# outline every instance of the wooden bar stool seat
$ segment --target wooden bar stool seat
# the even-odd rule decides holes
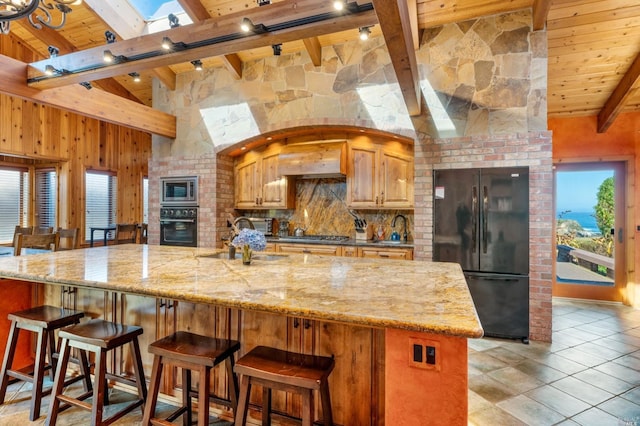
[[[59,412],[71,405],[91,411],[91,425],[108,425],[119,419],[137,407],[143,407],[147,392],[138,339],[143,332],[141,327],[118,324],[98,319],[71,326],[60,330],[61,348],[52,392],[50,409],[46,424],[51,426],[55,425]],[[94,381],[92,389],[75,398],[63,394],[64,388],[63,372],[66,368],[72,347],[85,351],[93,352],[95,356]],[[107,379],[137,386],[138,398],[107,418],[103,418],[104,405],[107,398]],[[108,352],[121,347],[127,344],[131,344],[135,377],[134,381],[108,373],[106,369]],[[84,402],[89,396],[94,396],[91,404]]]
[[[0,404],[4,403],[10,378],[18,379],[32,384],[32,394],[29,421],[35,421],[40,415],[42,397],[49,394],[51,390],[43,391],[43,386],[45,371],[50,370],[52,380],[55,371],[58,354],[58,348],[55,337],[55,330],[78,323],[80,319],[84,316],[84,312],[69,310],[52,306],[45,305],[11,313],[8,315],[11,325],[0,376],[2,380],[0,384]],[[19,338],[20,330],[26,330],[37,334],[36,345],[36,355],[34,364],[20,369],[12,369],[15,354]],[[89,367],[85,357],[81,363],[82,374],[67,380],[67,385],[85,379],[85,387],[91,385],[89,377]],[[49,354],[49,363],[45,362],[47,353]]]
[[[231,407],[235,412],[237,407],[238,389],[237,379],[233,371],[234,361],[234,355],[240,348],[240,342],[233,340],[221,339],[203,336],[183,331],[179,331],[149,345],[149,352],[154,354],[154,359],[151,377],[149,398],[146,405],[142,425],[161,424],[168,424],[183,414],[183,425],[192,425],[192,418],[191,397],[198,395],[199,400],[198,417],[198,425],[209,425],[209,397],[217,402]],[[182,368],[183,378],[183,406],[164,419],[154,418],[163,367],[166,363]],[[210,373],[211,369],[224,361],[228,377],[229,400],[223,400],[212,395],[210,391]],[[199,384],[197,392],[191,389],[191,371],[199,371]]]
[[[323,425],[332,426],[333,422],[328,381],[328,377],[335,365],[334,359],[329,357],[300,354],[262,346],[258,346],[242,357],[237,362],[235,368],[236,373],[242,375],[240,393],[237,412],[234,425],[241,426],[246,425],[249,400],[252,385],[257,384],[263,387],[262,425],[271,425],[271,389],[302,394],[302,426],[312,426],[314,414],[313,391],[318,390],[320,394],[323,414]]]

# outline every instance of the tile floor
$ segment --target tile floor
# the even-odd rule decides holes
[[[512,425],[547,425],[640,426],[640,311],[616,304],[578,301],[567,299],[553,299],[553,344],[535,342],[525,345],[519,342],[494,339],[469,340],[469,425],[483,426]]]
[[[482,426],[517,425],[547,425],[640,426],[640,310],[614,304],[577,301],[565,299],[554,299],[553,344],[535,342],[525,345],[519,342],[496,339],[469,340],[469,425]],[[0,407],[0,425],[43,425],[45,419],[44,415],[34,422],[28,422],[30,385],[17,384],[10,386],[6,403]],[[64,412],[57,425],[87,425],[87,413],[75,409]],[[113,424],[118,425],[138,425],[141,417],[137,410]],[[48,396],[43,403],[43,414],[48,407]],[[229,422],[211,422],[217,426]]]

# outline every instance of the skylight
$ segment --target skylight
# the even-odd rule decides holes
[[[176,15],[185,13],[177,0],[129,0],[129,1],[143,17],[146,22],[151,22],[166,18],[170,14]]]

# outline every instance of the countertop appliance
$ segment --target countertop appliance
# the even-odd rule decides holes
[[[434,175],[434,261],[458,262],[463,268],[472,297],[486,336],[520,339],[528,344],[529,323],[529,168],[486,168],[473,169],[435,170]]]
[[[249,218],[249,220],[252,224],[255,229],[262,233],[266,236],[273,236],[278,235],[278,220],[275,218],[269,217],[271,218]]]
[[[163,206],[198,206],[198,178],[195,176],[185,176],[183,177],[162,177],[160,180],[161,191],[160,198],[160,204]]]
[[[192,206],[176,206],[164,207],[160,208],[160,245],[166,245],[190,247],[197,247],[197,208]]]

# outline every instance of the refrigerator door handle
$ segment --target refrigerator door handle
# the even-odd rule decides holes
[[[472,186],[472,216],[471,214],[472,221],[472,253],[476,253],[477,237],[477,223],[478,201],[478,191],[476,186]]]
[[[483,253],[487,254],[488,238],[487,234],[488,228],[488,223],[487,219],[488,213],[488,203],[489,205],[488,196],[488,191],[487,186],[483,186],[483,210],[482,221],[483,243]]]

